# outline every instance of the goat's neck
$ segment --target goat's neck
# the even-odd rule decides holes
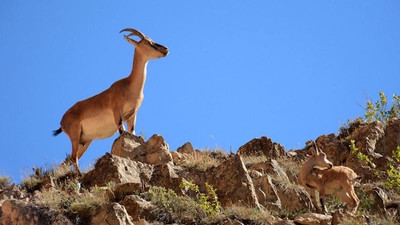
[[[300,171],[300,175],[299,179],[304,183],[305,183],[306,177],[311,173],[313,169],[316,165],[315,159],[313,158],[311,158],[305,162],[302,167]]]
[[[148,59],[146,58],[135,50],[133,61],[132,70],[128,78],[130,84],[132,89],[141,93],[143,90],[146,78],[147,68]]]

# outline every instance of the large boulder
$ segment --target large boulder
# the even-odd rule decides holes
[[[145,183],[149,181],[152,175],[154,168],[154,166],[147,164],[130,160],[107,153],[97,161],[95,165],[94,169],[85,174],[81,179],[82,184],[86,187],[96,186],[106,186],[110,182],[114,182],[115,184],[128,183],[140,184]]]
[[[91,214],[90,225],[133,225],[133,224],[124,206],[121,205],[117,203],[112,203],[98,207],[91,212],[89,213]]]
[[[244,157],[245,156],[265,156],[269,158],[275,158],[286,155],[286,152],[284,147],[278,143],[273,142],[270,138],[264,136],[260,138],[255,138],[251,140],[251,141],[240,147],[237,153],[238,154]]]
[[[222,164],[217,167],[209,169],[206,174],[206,179],[208,183],[218,190],[216,192],[219,200],[223,206],[228,206],[234,204],[243,204],[252,206],[257,208],[261,207],[258,200],[254,187],[252,180],[244,164],[240,155],[235,155],[229,159],[225,160]]]
[[[126,132],[125,132],[117,138],[114,142],[112,147],[111,154],[126,158],[128,158],[132,160],[155,165],[165,164],[171,162],[172,162],[172,156],[169,150],[169,146],[161,135],[154,135],[146,142],[141,138]]]
[[[172,163],[170,163],[166,164],[158,165],[154,167],[154,171],[150,180],[149,183],[154,186],[160,186],[171,189],[178,193],[180,192],[180,188],[179,186],[182,181],[182,177],[178,175],[182,169],[181,167],[173,165]]]
[[[149,220],[150,221],[154,219],[155,219],[151,212],[155,207],[152,203],[147,201],[136,195],[128,195],[130,196],[126,196],[120,203],[121,205],[125,206],[127,212],[131,217],[133,221],[138,221],[141,219]]]
[[[146,162],[150,164],[159,165],[168,163],[172,162],[172,156],[169,150],[169,146],[161,135],[153,135],[146,143],[146,148],[147,152],[146,157]]]
[[[288,177],[284,169],[278,164],[276,160],[270,159],[265,162],[257,163],[249,166],[249,171],[256,171],[261,175],[257,177],[252,176],[253,183],[256,191],[259,202],[264,206],[270,209],[276,210],[280,210],[284,208],[291,211],[295,212],[303,209],[311,207],[311,201],[308,195],[305,190],[295,183],[292,183]]]
[[[376,146],[376,152],[377,152],[385,156],[392,156],[394,150],[395,151],[396,150],[399,145],[400,147],[400,118],[393,118],[387,122],[387,124],[385,128],[385,134],[378,142]]]
[[[112,154],[120,157],[132,159],[132,160],[139,159],[138,161],[144,161],[146,153],[145,144],[144,140],[142,137],[136,136],[127,132],[123,132],[114,142],[112,146],[111,153]]]

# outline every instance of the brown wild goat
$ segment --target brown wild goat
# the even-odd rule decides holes
[[[314,141],[314,149],[312,149],[312,154],[308,160],[303,165],[301,169],[298,181],[306,190],[310,196],[313,204],[317,210],[317,212],[321,212],[315,197],[315,191],[319,192],[320,201],[323,213],[326,214],[327,210],[324,201],[325,194],[335,194],[343,202],[347,203],[348,207],[352,207],[352,213],[355,213],[359,204],[359,200],[354,190],[354,184],[358,176],[352,169],[344,166],[334,166],[327,158],[325,153],[317,147]]]
[[[128,132],[135,134],[134,128],[136,121],[136,114],[143,100],[143,90],[146,78],[147,64],[150,59],[155,59],[165,57],[169,52],[167,48],[154,42],[139,31],[127,27],[120,32],[130,31],[130,34],[124,36],[127,42],[135,46],[135,50],[133,62],[132,70],[129,76],[115,82],[106,90],[85,100],[79,101],[68,110],[64,115],[61,121],[61,128],[53,132],[55,136],[64,131],[69,136],[72,146],[72,151],[70,158],[75,168],[76,172],[80,173],[78,163],[78,159],[82,156],[93,140],[107,138],[113,135],[117,131],[121,133],[125,131],[123,123],[127,121],[127,126]],[[130,38],[130,36],[138,36],[140,40],[136,41]]]

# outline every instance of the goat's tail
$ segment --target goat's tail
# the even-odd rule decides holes
[[[54,130],[53,132],[53,136],[56,136],[62,132],[62,128],[61,127],[57,130]]]

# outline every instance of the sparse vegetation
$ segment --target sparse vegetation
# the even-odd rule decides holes
[[[400,147],[399,145],[395,151],[393,151],[392,159],[393,158],[395,162],[391,162],[388,162],[388,167],[386,171],[388,176],[388,178],[384,183],[384,184],[393,189],[399,193],[400,193],[400,173],[398,165],[396,168],[395,161],[397,164],[400,163]]]
[[[361,162],[366,162],[370,167],[374,169],[376,168],[376,164],[369,158],[369,156],[361,152],[358,151],[360,150],[356,147],[355,142],[356,141],[352,140],[350,142],[349,149],[350,147],[350,152],[353,154],[357,153],[357,159]]]
[[[147,200],[158,206],[157,212],[154,212],[154,214],[158,215],[160,219],[170,222],[175,221],[179,223],[183,223],[189,221],[195,220],[196,221],[201,221],[206,215],[206,214],[200,205],[196,201],[191,198],[187,196],[178,196],[173,190],[162,187],[153,186],[147,191],[141,195]]]
[[[11,182],[11,181],[8,176],[2,176],[4,177],[0,177],[0,190],[1,190],[9,186]]]
[[[216,150],[210,151],[212,150],[200,151],[196,151],[192,154],[185,154],[185,159],[181,162],[178,164],[189,168],[194,168],[200,171],[205,171],[210,168],[220,165],[220,159],[218,158],[223,158],[227,155],[221,150]]]
[[[399,145],[395,151],[393,151],[392,157],[394,161],[394,162],[389,161],[387,165],[387,167],[385,171],[387,176],[387,178],[384,182],[385,185],[391,189],[392,189],[400,193],[400,172],[398,167],[400,162],[400,147]],[[370,168],[374,169],[376,174],[380,174],[375,164],[366,154],[359,152],[358,153],[358,149],[355,145],[355,141],[351,139],[351,143],[349,146],[352,154],[353,153],[357,153],[357,157],[360,162],[366,162]]]
[[[370,122],[377,121],[387,122],[389,120],[395,117],[399,117],[400,115],[400,96],[393,94],[393,98],[391,106],[389,105],[388,104],[388,100],[383,91],[379,92],[379,100],[378,100],[374,103],[370,100],[367,101],[365,109],[366,110],[365,115],[365,120],[370,123]]]
[[[270,221],[273,216],[272,215],[269,211],[252,207],[240,206],[236,205],[232,205],[223,209],[221,217],[226,218],[233,218],[241,220],[259,221],[261,222]]]
[[[265,162],[269,159],[265,156],[263,155],[261,156],[248,156],[242,157],[243,162],[246,166],[259,163]]]
[[[206,189],[206,193],[202,193],[199,191],[199,187],[191,181],[189,182],[184,179],[183,179],[181,185],[180,183],[180,188],[184,190],[185,191],[191,191],[195,193],[195,200],[199,203],[201,207],[207,215],[209,215],[214,216],[220,214],[221,210],[221,206],[218,200],[218,198],[216,194],[216,190],[210,185],[206,182],[205,185]]]

